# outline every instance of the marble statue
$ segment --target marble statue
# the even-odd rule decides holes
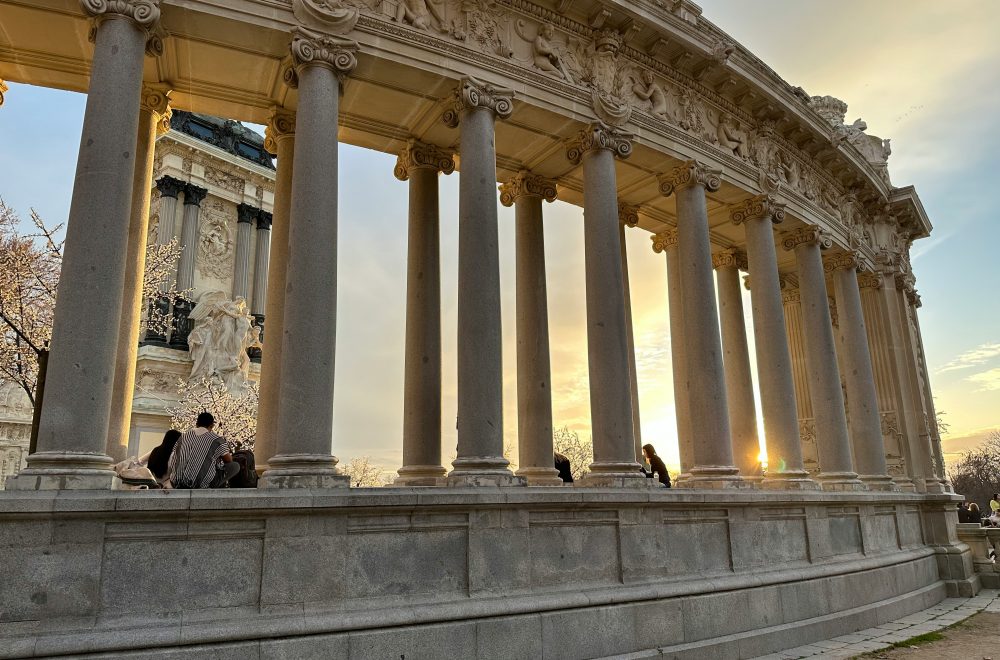
[[[193,362],[190,380],[216,377],[222,380],[230,393],[238,397],[245,388],[249,375],[250,360],[247,354],[248,349],[260,346],[260,329],[255,325],[248,311],[245,299],[229,300],[222,291],[208,291],[202,295],[189,317],[195,324],[188,338],[189,350]]]

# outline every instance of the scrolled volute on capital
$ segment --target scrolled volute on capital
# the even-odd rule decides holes
[[[522,170],[499,187],[501,204],[507,207],[512,206],[520,197],[537,197],[553,203],[557,196],[556,181]]]
[[[157,118],[156,125],[156,130],[158,135],[162,135],[169,131],[172,112],[169,105],[171,90],[164,86],[158,85],[157,86],[144,84],[141,89],[140,102],[140,108],[154,114]]]
[[[394,168],[394,176],[401,181],[409,180],[410,171],[417,168],[425,168],[437,170],[447,175],[453,173],[455,166],[452,153],[441,148],[414,140],[410,140],[402,152],[398,155],[396,164]]]
[[[466,76],[461,79],[458,87],[454,90],[451,105],[444,113],[443,120],[449,127],[454,128],[458,126],[462,114],[470,110],[481,109],[490,110],[498,119],[506,119],[512,114],[514,90]]]
[[[111,16],[120,16],[130,20],[149,34],[153,32],[160,17],[159,0],[81,0],[81,7],[88,16],[99,21]]]
[[[290,50],[295,69],[313,65],[325,66],[333,70],[341,80],[353,71],[357,64],[356,53],[359,47],[356,41],[333,35],[327,35],[298,27],[293,29]]]
[[[575,139],[567,149],[567,158],[575,165],[580,163],[585,153],[596,150],[610,150],[617,158],[626,159],[631,155],[633,147],[632,142],[634,135],[614,129],[602,123],[594,123],[580,131]]]
[[[670,229],[657,233],[650,237],[653,251],[658,254],[663,252],[671,247],[675,247],[678,243],[677,233],[675,229]]]
[[[861,266],[861,262],[857,253],[852,251],[848,251],[830,255],[824,258],[824,268],[826,272],[834,272],[840,270],[849,270],[858,271]]]
[[[773,224],[782,223],[785,217],[785,204],[772,195],[759,195],[745,200],[731,211],[731,221],[737,225],[754,220],[770,218]]]
[[[748,263],[746,255],[743,251],[732,248],[728,248],[713,254],[712,257],[713,268],[716,269],[729,267],[744,271],[748,270]]]
[[[782,244],[785,250],[792,250],[801,245],[806,245],[813,244],[817,245],[822,249],[827,249],[831,247],[833,243],[832,238],[828,235],[819,227],[815,225],[810,225],[795,229],[782,235]]]
[[[639,214],[640,207],[627,204],[623,202],[619,202],[618,206],[619,220],[620,223],[628,227],[633,228],[637,226],[639,222]]]
[[[276,156],[278,152],[278,143],[283,139],[294,136],[295,132],[295,114],[282,109],[274,108],[265,129],[265,135],[264,146],[267,151]]]
[[[709,192],[716,192],[721,186],[722,170],[709,167],[695,160],[689,160],[658,179],[660,191],[664,196],[670,196],[676,190],[692,185],[701,185]]]

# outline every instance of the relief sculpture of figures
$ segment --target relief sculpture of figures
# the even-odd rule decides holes
[[[208,291],[202,295],[189,317],[195,323],[188,339],[189,349],[193,364],[190,379],[193,383],[203,378],[219,377],[225,385],[228,391],[235,396],[241,396],[249,377],[250,360],[247,354],[247,349],[260,346],[259,329],[247,311],[246,301],[242,298],[230,301],[222,291]]]
[[[655,80],[652,71],[644,70],[641,74],[641,80],[635,82],[632,87],[632,91],[639,99],[650,103],[650,112],[667,120],[667,98],[663,89]]]
[[[431,0],[402,0],[393,19],[401,23],[406,23],[423,30],[429,30],[435,25],[440,26],[444,24],[444,20]]]
[[[526,41],[531,42],[533,62],[534,66],[542,71],[557,74],[569,83],[574,81],[568,70],[554,38],[554,28],[547,23],[540,26],[536,35],[533,39],[527,36],[524,31],[525,23],[522,19],[515,23],[517,34]]]
[[[718,124],[717,131],[717,137],[720,147],[732,151],[732,153],[742,159],[746,159],[746,138],[729,117],[722,115]]]

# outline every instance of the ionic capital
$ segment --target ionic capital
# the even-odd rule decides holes
[[[733,248],[729,248],[715,253],[712,256],[713,269],[730,267],[745,271],[748,270],[748,262],[745,252]]]
[[[538,197],[550,202],[554,201],[557,195],[556,182],[531,173],[522,169],[518,174],[508,180],[499,187],[501,204],[507,207],[512,206],[520,197]]]
[[[160,18],[159,0],[81,0],[81,5],[85,14],[99,22],[113,17],[124,18],[132,22],[149,36],[153,33]]]
[[[688,160],[683,164],[676,167],[668,173],[658,178],[660,192],[666,196],[670,196],[675,190],[694,185],[701,185],[709,192],[715,192],[720,188],[722,170],[711,168],[695,160]]]
[[[883,287],[882,277],[876,273],[866,271],[858,273],[858,284],[860,289],[865,289],[869,288],[874,289],[879,289]]]
[[[184,187],[185,198],[183,203],[186,205],[195,205],[199,206],[207,194],[207,189],[187,182]]]
[[[0,106],[2,106],[4,102],[4,95],[9,89],[8,85],[0,78]]]
[[[783,288],[782,293],[782,301],[786,304],[796,304],[801,302],[800,291],[797,287],[795,288]]]
[[[652,243],[652,248],[655,253],[660,253],[672,247],[676,247],[678,243],[677,233],[676,229],[669,229],[650,236]]]
[[[860,267],[860,260],[858,254],[852,251],[847,251],[828,256],[824,258],[824,268],[826,272],[834,272],[840,270],[850,270],[857,271]]]
[[[628,227],[637,227],[639,220],[638,213],[640,207],[628,205],[620,201],[618,205],[619,219],[620,223]]]
[[[785,250],[792,250],[801,245],[817,245],[822,249],[826,249],[832,246],[832,239],[819,227],[815,225],[808,225],[782,234],[782,244]]]
[[[451,128],[457,127],[463,113],[477,109],[486,109],[493,113],[496,118],[505,119],[512,115],[514,90],[482,81],[470,76],[462,77],[458,86],[454,91],[450,106],[443,115],[443,121]]]
[[[186,184],[182,181],[166,175],[156,181],[156,186],[162,197],[171,197],[176,198],[180,192],[184,190]]]
[[[292,39],[290,45],[290,49],[293,65],[296,71],[308,66],[323,66],[333,71],[340,81],[354,70],[357,64],[356,53],[359,47],[356,41],[333,35],[324,34],[296,26],[292,31]]]
[[[616,157],[624,159],[629,157],[632,152],[632,134],[616,130],[601,123],[593,123],[581,130],[567,149],[567,158],[575,165],[580,163],[585,153],[596,150],[610,150]]]
[[[397,158],[397,162],[394,168],[394,176],[401,181],[409,180],[411,170],[421,168],[431,169],[442,172],[447,175],[454,171],[454,161],[451,153],[433,145],[427,144],[411,139]]]
[[[731,211],[731,219],[734,224],[739,225],[753,220],[768,219],[775,224],[781,223],[785,216],[785,204],[772,195],[758,195],[744,201]]]
[[[267,151],[276,156],[278,152],[278,145],[281,140],[294,137],[295,131],[295,114],[286,110],[276,107],[272,109],[272,113],[265,128],[265,135],[264,146]]]
[[[172,113],[169,103],[170,89],[162,85],[155,85],[143,84],[140,99],[140,108],[154,115],[156,119],[156,135],[162,135],[170,130],[170,120]]]

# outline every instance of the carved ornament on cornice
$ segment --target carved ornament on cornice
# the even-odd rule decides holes
[[[733,223],[739,225],[753,220],[770,219],[773,224],[780,224],[785,218],[785,203],[780,201],[773,195],[758,195],[744,201],[732,210],[730,216]]]
[[[682,165],[678,166],[658,179],[660,192],[666,196],[670,196],[675,190],[694,185],[702,185],[707,192],[716,192],[721,186],[722,170],[709,167],[695,160],[688,160]]]
[[[484,109],[493,113],[497,119],[506,119],[511,115],[513,108],[512,102],[514,94],[514,90],[480,80],[470,76],[461,77],[458,87],[454,90],[451,105],[442,116],[445,124],[452,128],[458,127],[462,114],[470,110]]]
[[[292,10],[295,17],[300,23],[333,35],[345,35],[354,29],[360,15],[360,8],[350,6],[340,0],[292,0]]]
[[[499,186],[501,204],[507,207],[513,206],[520,197],[534,197],[543,199],[549,202],[553,202],[557,196],[556,181],[522,170]]]

